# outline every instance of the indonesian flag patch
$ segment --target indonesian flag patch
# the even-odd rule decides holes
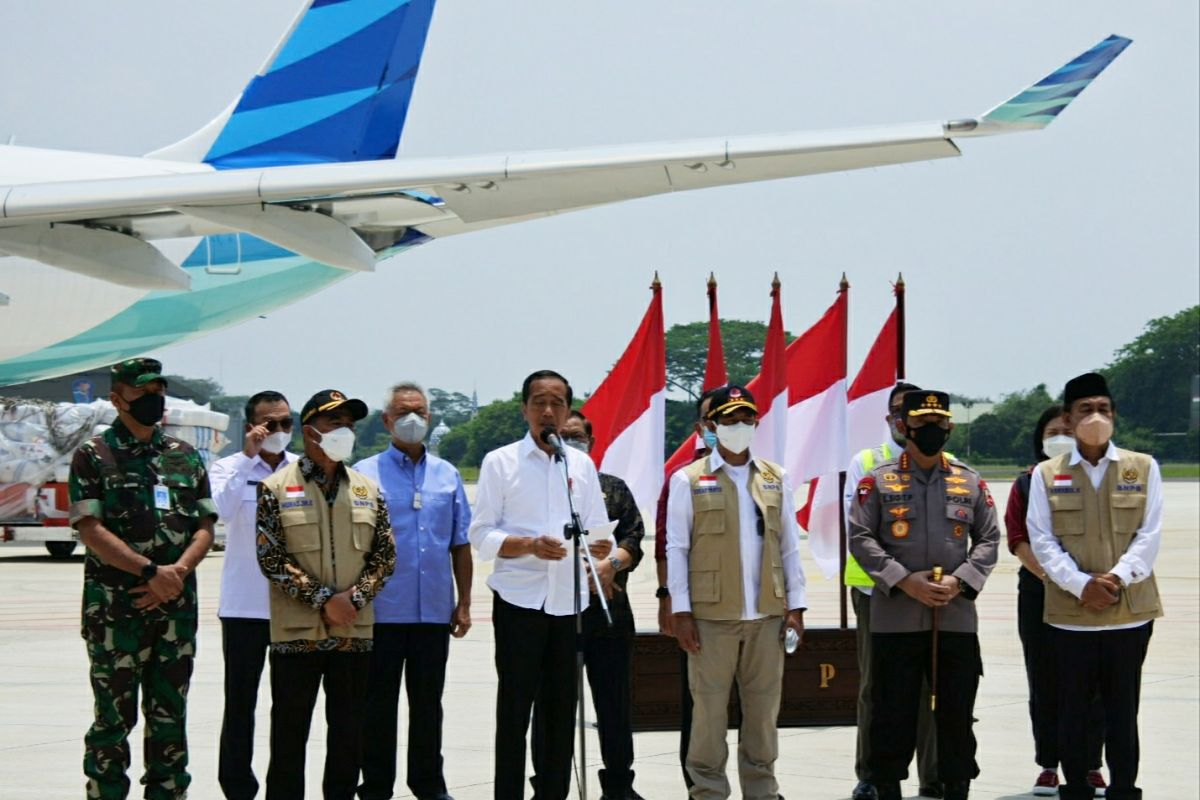
[[[303,498],[305,495],[304,488],[301,484],[297,486],[286,486],[285,489],[287,499],[294,499]]]
[[[698,483],[702,485],[717,485],[718,480],[716,475],[700,475],[698,479]]]
[[[1056,488],[1070,487],[1074,481],[1070,474],[1065,475],[1055,475],[1053,479],[1053,487]]]

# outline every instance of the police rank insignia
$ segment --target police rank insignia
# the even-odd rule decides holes
[[[906,520],[898,519],[892,523],[891,528],[892,535],[896,538],[905,538],[908,536],[910,528],[909,524]]]
[[[1127,484],[1136,483],[1138,478],[1138,470],[1135,468],[1127,468],[1121,472],[1122,481]]]
[[[950,494],[961,495],[968,495],[971,493],[970,489],[958,486],[952,486],[946,488],[946,492]]]
[[[898,518],[901,518],[908,514],[911,509],[905,506],[901,506],[893,508],[889,508],[888,513]]]
[[[869,498],[874,488],[874,479],[868,475],[859,482],[856,492],[860,505],[864,505]]]
[[[963,524],[955,524],[953,527],[953,536],[956,538],[962,538],[964,534],[965,530]]]
[[[900,479],[897,474],[889,472],[882,475],[882,479],[885,481],[894,482]]]
[[[952,476],[945,478],[946,482],[954,484],[963,484],[968,483],[968,479],[960,477],[956,477],[952,475]]]
[[[359,498],[365,498],[369,495],[368,489],[364,486],[354,486],[352,491],[355,496]]]
[[[905,483],[911,482],[911,475],[906,473],[900,476],[900,480]]]

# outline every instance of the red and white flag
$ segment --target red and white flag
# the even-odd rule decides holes
[[[837,506],[833,505],[833,526],[825,524],[828,492],[817,492],[820,486],[833,486],[833,501],[837,499],[838,473],[847,463],[846,431],[847,291],[842,290],[833,304],[816,324],[789,345],[787,349],[788,401],[787,422],[787,457],[785,464],[793,490],[809,482],[809,501],[797,516],[802,525],[809,530],[810,551],[823,574],[831,578],[838,570],[840,539],[837,528]],[[811,525],[814,512],[821,524]]]
[[[305,491],[302,485],[285,487],[286,499],[294,499],[303,498],[305,495]]]
[[[717,284],[714,276],[710,273],[707,290],[709,311],[708,344],[705,373],[701,390],[703,392],[725,385],[728,381],[717,303]],[[692,432],[666,462],[665,474],[668,479],[677,470],[693,462],[700,444],[697,436]]]
[[[653,297],[634,337],[610,373],[582,407],[582,412],[591,423],[595,441],[590,455],[599,470],[622,478],[629,487],[640,508],[649,508],[655,505],[663,480],[663,443],[665,436],[666,354],[661,292],[661,285],[656,278],[652,286]]]
[[[782,464],[787,450],[788,423],[787,419],[788,395],[787,345],[782,320],[780,296],[780,284],[777,274],[773,281],[771,294],[772,304],[760,370],[757,376],[745,386],[753,396],[758,410],[759,424],[751,445],[751,456]]]
[[[808,501],[798,514],[798,522],[809,532],[810,550],[826,578],[836,575],[840,559],[842,494],[839,490],[839,473],[845,470],[854,454],[863,449],[876,447],[890,435],[885,420],[888,396],[895,383],[898,369],[898,312],[894,309],[876,339],[847,394],[848,403],[845,414],[846,448],[840,465],[810,484]]]

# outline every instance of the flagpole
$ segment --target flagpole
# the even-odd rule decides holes
[[[838,484],[839,542],[839,602],[840,626],[842,630],[848,629],[847,589],[844,578],[847,564],[848,536],[846,526],[845,505],[841,498],[845,497],[846,470],[839,471]],[[845,294],[846,312],[843,316],[842,342],[843,346],[842,361],[842,374],[847,373],[848,353],[848,334],[849,298],[848,294],[850,285],[844,272],[839,287],[839,294]]]
[[[897,320],[897,380],[903,380],[906,376],[905,353],[905,283],[901,272],[899,273],[895,288]]]

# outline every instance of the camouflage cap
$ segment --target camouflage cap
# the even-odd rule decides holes
[[[160,361],[150,358],[133,358],[112,365],[110,369],[110,377],[113,382],[119,382],[132,386],[139,387],[153,381],[162,381],[164,385],[168,383],[162,376],[162,366]]]

